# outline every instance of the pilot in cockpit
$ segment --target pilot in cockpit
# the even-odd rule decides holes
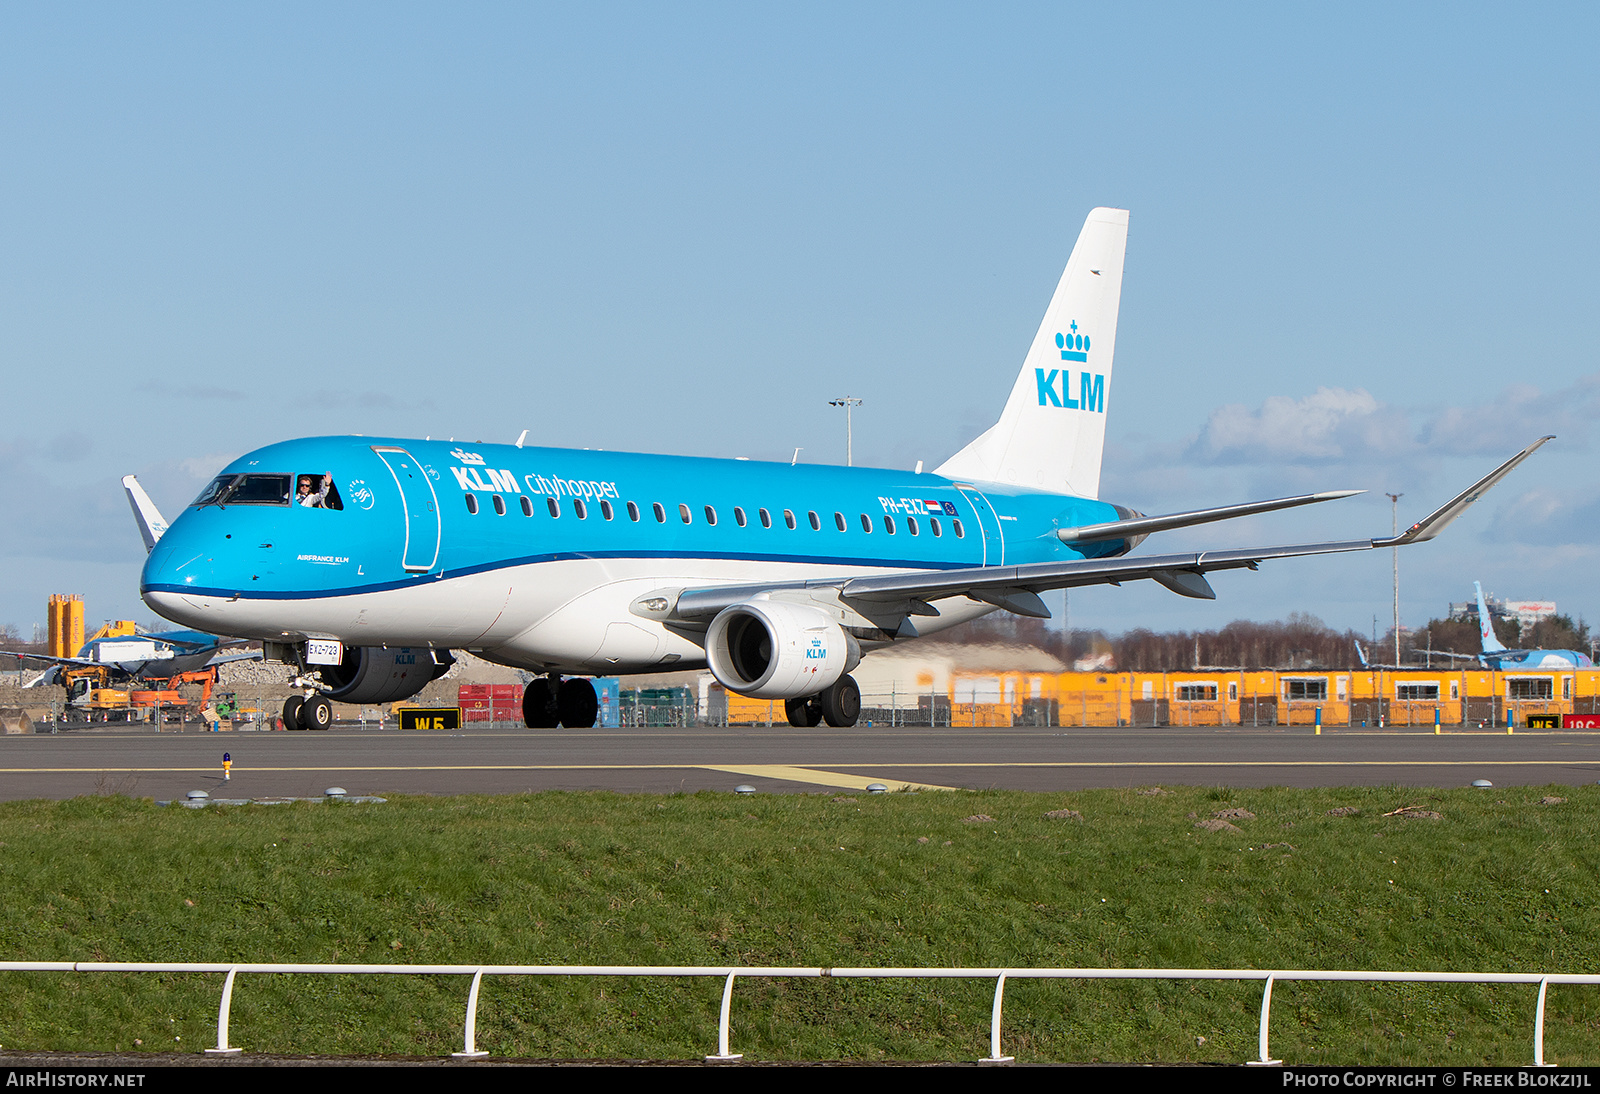
[[[330,493],[334,487],[331,475],[322,475],[319,484],[316,475],[303,474],[298,477],[296,504],[312,508],[337,508],[337,504],[330,504]]]

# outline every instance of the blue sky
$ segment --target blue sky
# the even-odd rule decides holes
[[[1322,488],[1369,488],[1362,498],[1156,538],[1149,548],[1272,543],[1386,532],[1394,490],[1404,525],[1543,432],[1560,436],[1438,542],[1402,553],[1402,619],[1416,624],[1484,587],[1593,616],[1600,367],[1594,348],[1600,142],[1593,70],[1600,20],[1591,6],[877,6],[187,5],[10,5],[0,12],[0,341],[11,426],[0,442],[3,572],[0,618],[30,630],[50,592],[84,592],[90,619],[151,615],[136,599],[141,547],[116,480],[135,471],[170,516],[232,455],[285,437],[339,432],[479,438],[705,455],[843,462],[843,419],[825,400],[855,394],[857,464],[933,466],[995,420],[1087,210],[1101,204],[1133,211],[1102,496],[1151,513]],[[1074,626],[1204,628],[1302,610],[1363,631],[1389,615],[1389,557],[1290,561],[1216,579],[1218,603],[1188,602],[1154,586],[1074,594]]]

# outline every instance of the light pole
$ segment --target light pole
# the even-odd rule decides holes
[[[842,406],[846,409],[847,417],[847,466],[853,466],[853,442],[852,411],[854,406],[862,405],[863,399],[848,396],[844,396],[837,399],[828,401],[830,406],[838,407]]]
[[[1400,632],[1398,594],[1398,545],[1392,548],[1393,582],[1394,644],[1396,668],[1400,667]],[[1385,493],[1392,501],[1392,534],[1397,536],[1397,502],[1404,493]]]

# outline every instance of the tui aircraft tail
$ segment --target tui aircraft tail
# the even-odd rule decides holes
[[[1505,652],[1506,648],[1497,638],[1494,631],[1490,614],[1479,582],[1474,582],[1477,596],[1480,635],[1483,653]]]
[[[1107,408],[1111,397],[1111,381],[1129,213],[1125,210],[1098,207],[1090,212],[998,422],[936,469],[937,474],[950,478],[1015,485],[1094,498],[1098,495]]]

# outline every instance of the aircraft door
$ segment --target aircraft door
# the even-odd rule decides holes
[[[1002,565],[1004,561],[1004,548],[1003,531],[997,513],[985,495],[970,485],[957,484],[956,488],[971,505],[982,535],[984,548],[983,565]]]
[[[441,534],[441,524],[436,494],[428,476],[413,456],[403,448],[373,446],[373,450],[386,465],[394,477],[402,498],[406,539],[402,554],[403,568],[410,572],[425,572],[432,569],[438,558]]]

